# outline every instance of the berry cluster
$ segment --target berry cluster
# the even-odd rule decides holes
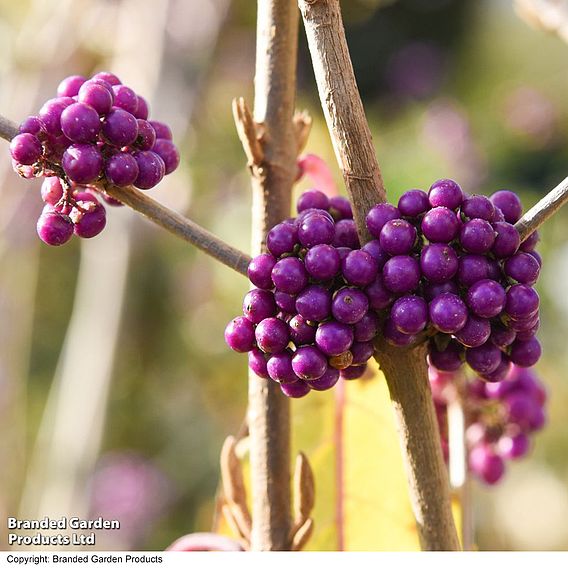
[[[521,244],[518,233],[513,224],[520,219],[522,212],[521,201],[512,191],[500,190],[488,198],[481,195],[465,196],[458,183],[445,179],[434,182],[428,193],[412,189],[402,195],[396,207],[389,204],[378,204],[367,215],[367,227],[376,240],[365,246],[379,264],[380,274],[372,285],[372,308],[385,311],[384,337],[393,345],[409,345],[417,341],[419,333],[429,337],[429,357],[431,365],[442,371],[451,372],[458,370],[465,360],[478,375],[488,381],[499,381],[505,377],[512,363],[522,367],[531,367],[540,358],[541,349],[538,340],[534,337],[539,325],[539,296],[533,287],[540,272],[540,257],[534,250],[539,237],[536,232]]]
[[[373,341],[379,329],[379,319],[365,290],[378,276],[378,264],[370,253],[359,248],[359,241],[349,201],[342,197],[328,197],[320,191],[310,190],[301,195],[297,203],[298,217],[278,224],[267,235],[267,252],[253,258],[248,269],[248,275],[255,288],[248,292],[243,301],[243,315],[231,321],[225,330],[225,340],[234,351],[249,353],[249,366],[259,377],[275,379],[287,396],[298,398],[313,390],[326,390],[334,386],[340,378],[355,379],[362,376],[374,351]]]
[[[57,97],[49,100],[42,106],[37,116],[30,116],[20,125],[19,134],[12,139],[10,148],[14,169],[25,178],[46,176],[41,193],[46,205],[38,221],[37,228],[40,238],[49,245],[60,245],[66,242],[75,234],[84,238],[93,237],[102,231],[106,222],[105,209],[95,196],[98,190],[109,204],[118,205],[117,201],[104,194],[99,185],[106,183],[121,187],[132,185],[141,189],[149,189],[157,185],[164,176],[174,171],[179,163],[179,153],[172,140],[171,130],[165,123],[148,120],[149,111],[147,102],[111,73],[101,72],[88,79],[81,76],[70,76],[62,81],[57,90]]]
[[[530,436],[541,429],[546,422],[545,405],[547,397],[545,388],[532,369],[523,368],[513,365],[505,379],[498,383],[488,383],[479,379],[475,379],[467,384],[465,396],[463,400],[466,417],[466,440],[469,468],[470,472],[480,480],[491,485],[497,483],[502,477],[505,471],[505,460],[518,460],[529,452],[531,445]],[[455,394],[454,388],[456,377],[454,373],[446,373],[430,368],[430,379],[442,440],[442,445],[447,459],[448,453],[448,437],[447,404]]]

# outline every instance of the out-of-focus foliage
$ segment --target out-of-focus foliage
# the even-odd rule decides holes
[[[505,186],[520,192],[528,207],[568,173],[567,44],[530,28],[516,17],[509,0],[359,0],[343,3],[352,56],[391,201],[411,186],[425,188],[438,177],[455,177],[467,191],[488,193]],[[164,548],[181,534],[210,528],[218,479],[218,455],[225,435],[238,431],[246,409],[246,359],[224,348],[223,326],[238,311],[247,281],[127,211],[109,211],[110,225],[132,220],[130,274],[105,424],[100,470],[122,454],[145,466],[119,468],[136,489],[149,479],[159,479],[147,529],[128,542],[142,549]],[[234,131],[230,109],[233,96],[253,97],[255,2],[234,0],[226,16],[212,0],[170,0],[165,26],[163,56],[153,114],[173,124],[183,155],[181,169],[162,183],[153,196],[181,210],[243,250],[249,245],[250,201],[244,155]],[[78,243],[56,250],[36,243],[34,221],[41,208],[37,184],[24,183],[2,169],[0,195],[0,306],[3,316],[9,306],[24,302],[18,318],[0,320],[2,336],[19,342],[0,363],[0,401],[4,416],[18,415],[18,420],[2,421],[3,439],[15,442],[1,446],[6,470],[0,477],[1,507],[16,515],[32,451],[72,309],[79,254]],[[545,263],[539,287],[542,303],[544,357],[537,368],[551,391],[550,426],[538,437],[532,457],[512,467],[503,484],[494,489],[475,488],[477,542],[482,549],[568,548],[568,432],[564,418],[568,397],[566,335],[568,331],[568,211],[562,211],[543,228],[541,248]],[[113,42],[114,11],[126,1],[75,0],[67,15],[74,20],[62,29],[48,19],[53,3],[40,0],[0,1],[1,101],[13,106],[35,89],[33,110],[54,91],[63,75],[91,72],[122,52]],[[378,422],[364,423],[369,401],[385,396],[383,383],[347,384],[347,395],[362,408],[352,435],[365,438],[368,464],[353,462],[346,479],[384,491],[381,507],[394,510],[387,496],[402,493],[403,479],[393,441],[379,437]],[[330,415],[322,410],[334,395],[313,393],[306,402],[296,401],[298,441],[318,472],[317,517],[330,519],[334,508],[333,457],[318,445],[323,432],[333,432]],[[335,164],[318,101],[305,42],[301,35],[298,107],[308,107],[315,121],[307,149]],[[50,44],[58,34],[85,29],[84,38],[74,49],[62,41],[58,57],[43,61],[37,45],[21,41],[25,30]],[[310,546],[332,548],[333,528],[322,523]],[[157,72],[141,56],[132,68],[143,78]],[[372,524],[368,505],[356,505],[356,522]],[[183,25],[199,10],[200,33],[188,34]],[[6,77],[18,79],[18,95],[8,97]],[[366,546],[347,530],[346,543],[355,549]],[[220,26],[207,42],[199,44],[203,32]],[[356,450],[358,440],[348,440],[345,454]],[[385,431],[393,428],[389,413],[384,413]],[[8,167],[7,148],[3,146],[1,167]],[[397,515],[409,512],[401,500]],[[384,534],[386,548],[396,548]],[[346,425],[356,417],[348,411]]]

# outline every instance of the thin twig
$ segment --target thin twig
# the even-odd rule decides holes
[[[109,195],[117,199],[143,215],[156,224],[182,239],[192,244],[207,254],[243,275],[247,275],[247,268],[251,257],[226,243],[196,223],[157,202],[132,186],[121,188],[100,183],[101,188]],[[11,121],[0,115],[0,137],[10,141],[18,132],[17,126]]]
[[[350,59],[342,21],[339,0],[298,0],[303,17],[321,102],[335,150],[353,206],[358,232],[362,242],[369,240],[370,236],[365,225],[365,217],[371,207],[386,200],[386,195]],[[459,550],[459,543],[451,510],[448,477],[441,451],[439,432],[428,380],[424,346],[413,349],[394,349],[382,341],[377,341],[377,357],[387,381],[394,410],[408,479],[410,495],[422,547],[428,550]]]
[[[523,216],[515,225],[520,235],[522,241],[524,241],[548,219],[556,213],[568,200],[568,176],[527,212]]]

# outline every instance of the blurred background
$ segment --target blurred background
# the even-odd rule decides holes
[[[218,479],[218,456],[223,439],[240,428],[246,408],[246,359],[227,349],[222,338],[225,324],[237,313],[248,282],[122,207],[109,210],[107,229],[98,238],[52,250],[37,239],[34,225],[42,207],[38,182],[21,181],[11,170],[7,146],[0,154],[0,433],[0,517],[37,518],[67,514],[121,519],[123,531],[100,535],[102,549],[163,549],[185,532],[211,530]],[[391,202],[409,187],[427,188],[438,177],[453,177],[469,192],[490,193],[503,187],[519,192],[528,208],[568,174],[568,45],[557,37],[533,30],[516,15],[511,0],[353,0],[343,5],[351,53]],[[249,247],[250,197],[245,158],[234,128],[230,107],[232,98],[242,95],[252,101],[255,39],[255,3],[247,0],[0,0],[0,112],[17,122],[37,111],[65,76],[109,69],[151,102],[151,117],[170,123],[182,152],[182,167],[149,193],[167,206],[180,210],[244,251]],[[568,427],[566,422],[568,350],[568,208],[556,215],[541,232],[544,267],[539,285],[543,323],[540,334],[545,350],[537,369],[550,391],[549,422],[529,458],[511,466],[498,488],[474,487],[477,543],[481,549],[568,549]],[[318,100],[303,32],[300,38],[298,107],[308,109],[315,121],[307,150],[325,157],[340,181]]]

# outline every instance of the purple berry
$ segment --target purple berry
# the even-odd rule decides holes
[[[235,351],[240,352],[247,352],[252,350],[254,346],[255,336],[255,332],[254,325],[243,315],[232,320],[227,326],[225,330],[225,340],[229,347]]]
[[[505,261],[504,266],[504,271],[507,276],[522,284],[532,285],[537,281],[540,270],[540,265],[534,257],[528,253],[523,252],[519,252]]]
[[[100,152],[95,146],[87,144],[73,144],[66,149],[62,158],[62,166],[68,178],[76,183],[83,184],[91,183],[98,179],[103,165],[103,158]]]
[[[74,208],[71,213],[71,217],[74,223],[74,234],[82,238],[92,238],[100,234],[106,225],[106,210],[101,204],[96,201],[78,199],[77,203],[82,209]]]
[[[488,374],[494,372],[498,367],[502,360],[502,354],[498,347],[497,347],[490,342],[488,342],[478,347],[470,348],[466,349],[466,361],[473,370],[480,374]]]
[[[519,248],[520,242],[519,233],[512,224],[505,222],[497,222],[492,225],[495,232],[495,240],[493,246],[492,251],[496,258],[500,259],[509,257],[516,253]]]
[[[511,191],[505,190],[501,190],[494,193],[490,198],[490,199],[494,206],[501,210],[504,216],[506,222],[513,224],[517,222],[522,215],[522,205],[518,196]]]
[[[149,122],[141,119],[137,119],[138,129],[138,134],[136,140],[134,144],[138,149],[143,150],[149,150],[151,149],[160,155],[164,159],[161,153],[154,147],[156,142],[156,136],[155,131]]]
[[[136,141],[138,133],[138,124],[136,118],[130,113],[120,108],[113,108],[106,116],[102,123],[102,133],[106,141],[110,144],[119,147],[128,146]]]
[[[536,313],[539,307],[539,296],[537,292],[529,286],[522,284],[517,284],[510,287],[506,294],[505,312],[513,319],[527,319]]]
[[[267,366],[267,371],[271,379],[282,384],[288,384],[293,383],[299,380],[299,378],[294,372],[292,366],[292,358],[293,356],[291,352],[287,350],[273,355],[268,359]]]
[[[495,345],[501,349],[504,350],[515,341],[516,335],[515,331],[504,327],[499,324],[495,324],[492,328],[492,330],[490,338],[494,345]]]
[[[323,391],[331,389],[338,381],[340,377],[340,371],[332,367],[328,367],[325,373],[318,379],[312,380],[306,383],[312,390]]]
[[[423,274],[430,282],[437,283],[441,283],[449,280],[454,277],[458,270],[458,258],[453,248],[448,245],[440,243],[434,243],[424,247],[421,252],[420,265]]]
[[[284,351],[289,342],[289,329],[287,324],[281,320],[273,317],[262,320],[257,326],[255,332],[256,341],[259,348],[266,353],[278,353]]]
[[[428,307],[425,301],[421,297],[413,295],[407,295],[396,300],[391,309],[390,317],[396,328],[403,333],[413,335],[418,333],[424,329],[428,322]]]
[[[277,310],[273,293],[267,290],[253,289],[248,292],[244,298],[242,307],[244,315],[252,322],[256,324],[260,323],[262,320],[276,315]]]
[[[493,246],[495,239],[495,233],[491,223],[485,220],[476,218],[465,223],[462,227],[460,233],[460,245],[468,252],[476,254],[483,254],[489,251]]]
[[[57,89],[57,97],[72,97],[77,95],[81,86],[87,80],[85,77],[78,75],[72,75],[62,80]]]
[[[462,329],[466,323],[468,315],[467,308],[463,301],[457,295],[450,293],[443,293],[433,299],[429,305],[429,315],[432,325],[439,331],[443,333],[455,333]]]
[[[118,85],[122,84],[121,83],[120,79],[112,73],[103,71],[96,74],[92,77],[92,80],[96,80],[99,79],[105,81],[112,86]]]
[[[327,210],[329,206],[329,200],[327,196],[322,192],[318,190],[313,189],[302,193],[298,199],[297,204],[297,208],[298,214],[308,209],[322,209]]]
[[[153,151],[148,150],[146,151],[141,151],[134,154],[134,157],[137,163],[139,171],[138,175],[133,185],[140,189],[149,189],[156,186],[161,181],[165,174],[165,164],[161,157]]]
[[[388,221],[400,218],[400,213],[397,207],[387,203],[381,203],[372,208],[367,215],[366,220],[367,227],[372,236],[376,238],[380,238],[380,233],[383,227]]]
[[[10,143],[10,152],[13,159],[20,164],[25,165],[31,165],[38,161],[42,154],[42,146],[39,140],[35,135],[27,133],[23,133],[15,136]]]
[[[338,322],[349,324],[355,324],[363,318],[369,307],[369,300],[365,293],[355,288],[343,288],[337,292],[332,301],[332,315]]]
[[[328,318],[331,312],[331,293],[321,286],[317,285],[310,285],[305,288],[298,296],[296,300],[296,309],[299,314],[307,320],[312,321],[322,321]]]
[[[120,187],[124,187],[133,184],[139,174],[139,169],[137,161],[131,154],[125,153],[118,153],[109,157],[105,163],[105,175],[108,181],[112,184]]]
[[[413,291],[417,288],[421,276],[419,263],[416,259],[410,256],[395,256],[386,262],[383,268],[383,281],[386,288],[397,294],[401,294]]]
[[[538,231],[535,231],[530,235],[522,242],[520,246],[520,250],[527,252],[533,252],[540,239]]]
[[[471,315],[470,314],[464,327],[455,334],[458,341],[466,347],[472,348],[481,346],[487,341],[491,334],[491,325],[489,320]]]
[[[380,310],[389,306],[393,299],[393,293],[385,287],[382,275],[378,274],[374,281],[365,288],[365,292],[368,298],[370,308],[376,310]]]
[[[330,245],[324,244],[314,246],[308,250],[304,259],[305,267],[310,276],[317,280],[323,281],[333,279],[339,271],[341,264],[339,254],[335,248]]]
[[[159,121],[155,121],[151,120],[153,121],[149,121],[155,130],[157,139],[163,139],[172,140],[173,136],[171,130],[168,125]]]
[[[473,448],[469,455],[469,467],[472,472],[486,483],[492,486],[501,479],[505,471],[505,467],[502,458],[494,453],[488,446],[482,445]]]
[[[350,201],[346,198],[342,196],[336,196],[329,198],[329,210],[335,220],[352,219],[353,215],[351,206]]]
[[[374,353],[374,348],[372,340],[367,342],[354,342],[352,345],[350,350],[353,356],[352,365],[358,366],[364,364],[370,359],[371,359]]]
[[[48,100],[41,108],[38,115],[44,125],[46,132],[54,136],[58,136],[62,134],[61,125],[60,121],[62,112],[70,105],[75,104],[75,100],[69,97],[62,97]]]
[[[149,107],[147,102],[142,96],[138,95],[137,98],[137,109],[135,115],[137,119],[147,120],[149,115]]]
[[[488,279],[490,270],[489,261],[485,256],[468,254],[459,257],[458,262],[457,280],[461,284],[467,287],[471,286],[481,280]]]
[[[340,377],[345,380],[353,380],[361,378],[365,373],[367,369],[367,365],[365,364],[363,365],[353,366],[353,365],[340,371]]]
[[[168,175],[178,168],[180,161],[180,156],[176,145],[172,141],[163,139],[157,139],[153,145],[152,150],[160,156],[164,161],[166,167],[165,170],[165,175]]]
[[[63,189],[61,184],[61,180],[57,177],[53,176],[45,178],[42,184],[41,189],[41,196],[43,201],[48,204],[54,206],[60,201],[63,196]]]
[[[360,244],[355,223],[352,219],[344,219],[336,222],[335,227],[335,232],[332,243],[336,247],[346,247],[354,249],[359,248]]]
[[[289,314],[296,314],[296,296],[294,295],[283,292],[276,290],[274,293],[274,295],[277,307],[283,312]]]
[[[301,398],[307,395],[311,390],[307,382],[302,380],[299,380],[293,383],[281,384],[280,387],[282,391],[287,397],[294,398]]]
[[[390,257],[381,247],[378,239],[374,239],[363,245],[362,249],[370,254],[374,257],[377,262],[378,268],[381,271],[384,265]]]
[[[410,345],[415,342],[416,336],[411,335],[402,333],[396,328],[391,318],[387,318],[384,323],[383,332],[384,337],[389,344],[397,346],[406,346]]]
[[[466,297],[466,301],[468,306],[473,312],[476,315],[483,318],[491,318],[500,314],[505,305],[506,296],[505,291],[500,284],[492,280],[481,280],[472,285],[467,292]]]
[[[39,117],[35,116],[29,116],[20,124],[19,129],[19,133],[26,133],[31,134],[36,136],[44,133],[44,127],[43,123]]]
[[[317,327],[308,323],[301,315],[296,315],[289,322],[291,340],[293,341],[296,346],[314,343],[316,335]]]
[[[401,255],[410,253],[416,240],[416,229],[409,222],[402,219],[397,219],[386,222],[381,231],[379,241],[382,249],[392,256]]]
[[[295,373],[302,379],[307,381],[317,379],[323,376],[328,367],[326,358],[320,350],[316,347],[310,345],[299,347],[292,359],[292,366]]]
[[[267,356],[263,352],[256,348],[253,348],[248,354],[248,365],[250,370],[255,373],[258,377],[267,379],[269,376],[267,368]]]
[[[448,292],[458,295],[459,292],[458,287],[455,282],[450,280],[446,282],[440,283],[432,283],[428,282],[423,285],[423,293],[424,297],[428,302],[432,301],[436,297],[443,293]]]
[[[373,256],[362,250],[354,250],[348,254],[342,262],[342,273],[345,280],[350,284],[363,287],[370,284],[376,278],[378,271],[377,263]]]
[[[376,336],[379,330],[379,317],[373,312],[369,311],[361,320],[354,325],[354,339],[358,342],[365,342],[373,340]]]
[[[101,127],[99,116],[96,110],[92,107],[83,103],[75,103],[65,108],[61,115],[61,128],[65,136],[73,142],[82,143],[92,142],[96,140]]]
[[[337,356],[349,350],[354,340],[354,332],[352,326],[335,321],[331,321],[322,324],[318,327],[315,338],[316,344],[325,355],[332,356]]]
[[[536,364],[540,358],[542,350],[539,342],[535,336],[526,341],[522,341],[517,338],[511,346],[510,357],[512,362],[519,367],[530,367]]]
[[[37,233],[41,240],[47,244],[53,246],[59,246],[69,241],[73,234],[73,224],[71,220],[68,216],[55,211],[41,213],[37,223]]]
[[[430,242],[437,242],[448,243],[455,239],[458,234],[460,227],[460,222],[453,211],[445,207],[436,207],[425,214],[421,224],[421,228],[424,235]]]
[[[135,92],[130,88],[124,85],[114,85],[112,88],[114,95],[114,106],[121,108],[131,114],[136,115],[138,103],[138,98]]]
[[[450,179],[440,179],[432,185],[428,193],[429,202],[432,207],[445,207],[452,210],[456,209],[461,205],[464,198],[463,192],[460,186],[454,181]]]
[[[462,356],[464,351],[462,347],[455,341],[451,341],[444,350],[438,350],[438,349],[433,341],[431,341],[429,347],[429,359],[431,365],[440,371],[447,372],[454,372],[460,369],[463,364]]]
[[[467,219],[474,219],[476,218],[485,220],[490,222],[494,220],[495,208],[490,199],[482,195],[472,195],[465,198],[460,210]]]
[[[308,282],[308,275],[303,264],[298,258],[292,257],[288,257],[277,261],[272,271],[272,279],[275,286],[278,290],[290,294],[296,294],[305,288]]]
[[[417,217],[423,213],[430,209],[430,205],[427,193],[418,189],[414,189],[405,192],[400,198],[398,202],[398,209],[401,215],[405,217]]]
[[[111,88],[100,83],[92,81],[88,81],[81,86],[78,95],[78,101],[88,105],[95,109],[100,116],[103,116],[110,112],[114,101],[114,97]]]
[[[520,432],[514,435],[505,435],[500,438],[498,444],[498,449],[501,456],[506,459],[513,460],[523,457],[530,451],[530,441],[527,435],[522,432]]]
[[[320,244],[330,244],[333,240],[335,231],[333,222],[323,215],[319,214],[312,214],[305,217],[298,226],[298,238],[301,244],[307,247],[311,247]]]
[[[279,257],[284,254],[293,252],[294,248],[298,243],[297,229],[294,225],[283,223],[279,223],[268,232],[266,242],[268,250],[276,257]]]
[[[247,271],[248,277],[252,284],[261,289],[271,289],[273,285],[271,274],[277,259],[271,254],[267,253],[263,253],[253,258],[249,264]]]

